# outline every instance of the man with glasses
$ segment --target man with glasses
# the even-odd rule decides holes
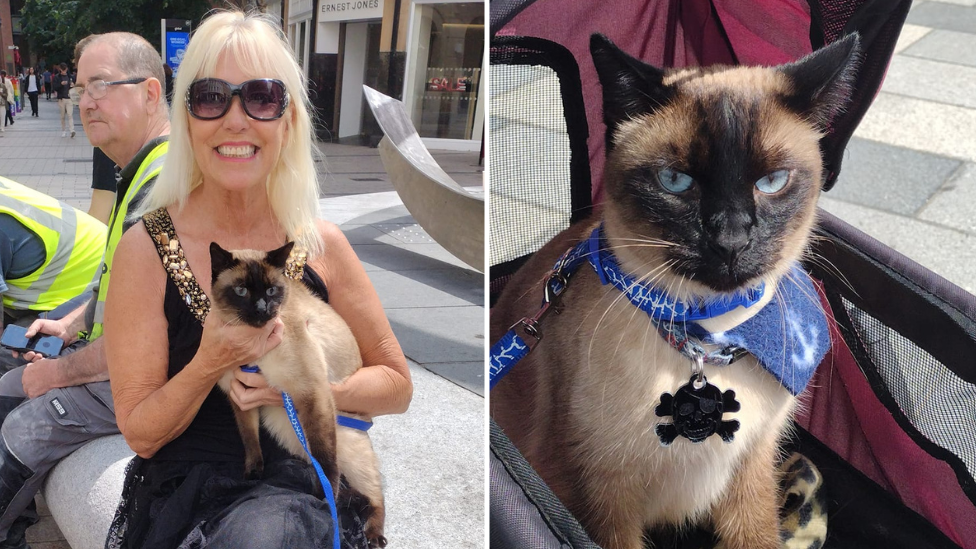
[[[111,33],[89,37],[81,47],[76,84],[70,88],[70,96],[77,98],[82,122],[91,143],[102,150],[120,168],[116,201],[108,229],[108,237],[97,297],[60,321],[37,320],[27,334],[39,333],[58,336],[78,350],[58,358],[43,359],[26,352],[25,358],[37,361],[12,371],[0,378],[0,487],[0,548],[26,548],[25,529],[38,520],[33,508],[33,498],[55,463],[92,439],[118,432],[102,339],[102,319],[114,252],[123,232],[131,223],[126,219],[160,171],[168,145],[169,126],[167,105],[161,83],[164,79],[161,56],[145,39],[131,33]]]

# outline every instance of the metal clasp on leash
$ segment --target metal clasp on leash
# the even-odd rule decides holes
[[[570,276],[580,263],[582,247],[578,246],[563,253],[545,279],[542,306],[530,317],[524,317],[510,327],[508,331],[496,342],[491,347],[489,353],[489,387],[493,387],[510,369],[530,352],[542,338],[541,321],[551,311],[560,312],[559,297],[567,288]]]
[[[554,269],[549,274],[544,284],[543,302],[539,310],[532,316],[523,318],[510,327],[510,331],[515,330],[522,338],[531,350],[542,338],[540,324],[543,318],[551,311],[560,314],[558,299],[568,286],[568,277],[562,271],[567,253],[565,254]],[[527,338],[523,336],[532,336]]]

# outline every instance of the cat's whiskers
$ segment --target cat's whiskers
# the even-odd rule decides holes
[[[636,280],[635,284],[640,284],[645,283],[652,286],[654,281],[653,271],[652,271]],[[630,323],[634,322],[635,318],[638,314],[644,312],[637,307],[630,307],[631,311]],[[616,356],[618,350],[623,342],[624,336],[621,332],[621,336],[614,351],[614,356]],[[659,269],[664,266],[663,265],[658,267]],[[623,295],[622,291],[620,295]]]
[[[782,298],[775,300],[780,310],[780,316],[783,320],[782,324],[780,328],[781,337],[784,341],[787,337],[788,329],[786,325],[787,319],[786,315],[787,305],[784,301],[785,296],[779,296]],[[785,364],[787,364],[786,345],[782,345],[782,352],[781,361]],[[795,373],[795,368],[790,368],[790,372],[791,374]],[[788,272],[785,276],[791,276],[792,272]],[[772,290],[776,292],[776,287]]]
[[[627,298],[627,293],[618,291],[611,303],[607,306],[594,328],[594,332],[591,338],[587,356],[589,362],[592,356],[593,343],[600,328],[610,311],[615,308],[619,301]],[[666,262],[646,274],[637,279],[637,283],[645,282],[652,285],[661,274],[655,274],[660,270],[662,275],[666,270],[670,262]],[[626,308],[622,308],[620,313],[625,313]],[[640,310],[635,307],[631,307],[636,311]],[[621,342],[618,340],[617,350]],[[616,357],[616,348],[614,354]]]
[[[594,343],[598,338],[598,334],[601,326],[607,318],[610,311],[615,308],[618,302],[628,296],[623,292],[617,291],[617,294],[610,303],[606,307],[600,318],[597,322],[590,337],[587,353],[587,358],[586,362],[587,366],[593,363],[592,356]],[[660,275],[657,271],[665,272],[672,261],[668,261],[647,273],[638,280],[645,280],[649,284],[653,284]],[[607,386],[609,382],[609,377],[604,382],[601,401],[601,410],[607,410],[606,406]],[[614,357],[622,341],[620,338],[617,343],[614,353]],[[585,315],[584,320],[588,317],[596,309],[592,309]],[[612,286],[608,286],[608,291],[616,291]],[[635,307],[630,307],[635,311],[640,311]],[[623,307],[620,312],[627,311]],[[596,302],[598,305],[602,300]]]
[[[615,244],[614,249],[635,248],[662,248],[667,249],[675,247],[677,245],[670,243],[656,243],[642,242],[638,244]]]
[[[815,288],[811,291],[809,291],[802,286],[799,279],[798,281],[795,274],[791,269],[782,278],[792,281],[798,287],[802,290],[802,295],[808,299],[811,305],[823,311],[823,308],[819,293],[817,292]]]
[[[217,317],[227,326],[239,326],[245,323],[239,313],[236,313],[228,318],[226,314],[221,314]],[[221,313],[224,311],[218,311],[219,307],[216,303],[211,308],[210,315],[217,311]]]
[[[623,236],[610,238],[612,248],[619,248],[622,242],[634,242],[641,243],[658,244],[670,246],[677,246],[677,243],[659,238],[642,235],[636,235],[631,237]]]
[[[859,294],[841,270],[837,267],[828,259],[815,251],[812,246],[808,246],[801,259],[816,264],[834,276],[848,289],[855,294],[859,296]],[[811,237],[811,243],[815,241],[826,240],[826,237],[814,234]]]

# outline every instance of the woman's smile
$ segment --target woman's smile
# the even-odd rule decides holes
[[[219,157],[229,160],[248,160],[255,157],[260,148],[250,143],[225,143],[218,146],[214,149]]]

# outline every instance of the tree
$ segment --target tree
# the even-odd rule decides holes
[[[71,62],[74,45],[79,38],[76,23],[79,1],[75,0],[64,1],[58,0],[26,0],[21,13],[22,17],[21,22],[23,30],[27,37],[32,52],[36,52],[39,57],[48,61],[48,66],[62,62]]]
[[[76,0],[25,0],[22,16],[22,24],[32,50],[50,63],[71,62],[73,54],[74,45],[82,38],[90,34],[118,31],[131,32],[142,36],[153,45],[160,44],[160,19],[167,18],[192,20],[195,28],[199,24],[205,14],[218,3],[207,0],[89,0],[83,2]]]
[[[192,20],[195,28],[199,24],[205,14],[213,7],[212,2],[205,0],[90,0],[78,14],[79,24],[85,27],[87,33],[102,33],[122,30],[138,34],[154,45],[160,44],[160,22],[163,18]]]

